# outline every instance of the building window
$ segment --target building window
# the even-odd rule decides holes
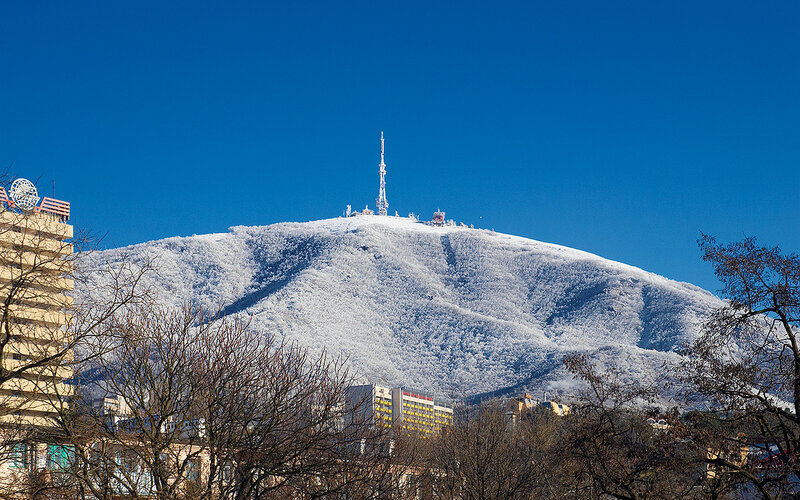
[[[200,465],[196,459],[188,459],[186,467],[186,477],[188,481],[193,482],[198,482],[200,477]]]
[[[28,466],[28,448],[27,443],[19,443],[14,445],[11,451],[11,468],[26,469]]]
[[[129,451],[117,453],[116,461],[120,469],[123,473],[130,474],[138,476],[140,469],[138,457],[133,453]]]
[[[233,478],[233,465],[230,463],[226,463],[222,468],[221,475],[221,479],[224,484],[227,484],[231,482]]]
[[[72,447],[59,445],[51,445],[48,446],[47,463],[47,468],[50,470],[64,470],[70,467],[74,454]]]

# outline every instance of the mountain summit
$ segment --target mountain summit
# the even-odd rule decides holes
[[[94,254],[90,259],[118,260],[123,253],[156,259],[157,271],[149,278],[166,303],[194,302],[208,309],[252,316],[252,327],[293,339],[313,350],[344,354],[364,381],[474,396],[528,390],[569,393],[573,382],[560,363],[564,353],[583,351],[603,363],[612,362],[636,379],[656,377],[663,361],[677,359],[679,344],[697,337],[701,320],[722,301],[694,285],[675,281],[581,251],[519,237],[460,226],[431,226],[400,217],[363,216],[254,227],[231,227],[227,233],[165,239]]]

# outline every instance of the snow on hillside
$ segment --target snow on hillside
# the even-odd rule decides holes
[[[125,252],[139,258],[156,257],[158,271],[148,278],[166,304],[191,300],[208,309],[251,315],[253,327],[296,340],[317,353],[322,349],[345,354],[365,382],[408,385],[434,391],[470,395],[530,390],[571,391],[571,377],[561,368],[561,358],[567,352],[584,351],[602,362],[619,364],[635,379],[656,377],[664,360],[674,360],[680,343],[696,337],[700,320],[721,301],[704,290],[581,251],[504,234],[453,226],[435,227],[396,217],[359,216],[300,223],[284,223],[258,227],[232,227],[228,233],[170,238],[95,254],[87,258],[115,261]]]

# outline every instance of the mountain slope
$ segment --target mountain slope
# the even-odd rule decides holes
[[[527,389],[569,392],[572,382],[561,366],[561,358],[566,352],[584,351],[602,362],[615,362],[637,379],[657,376],[661,362],[678,357],[674,352],[682,342],[696,337],[701,319],[721,302],[715,296],[690,284],[680,283],[581,251],[518,237],[461,227],[434,227],[395,217],[360,216],[301,223],[285,223],[259,227],[232,227],[228,233],[166,239],[94,254],[89,259],[118,260],[122,254],[157,258],[158,273],[149,278],[167,304],[191,300],[207,308],[251,315],[253,327],[297,340],[317,353],[322,348],[349,356],[351,364],[365,380],[469,395]]]

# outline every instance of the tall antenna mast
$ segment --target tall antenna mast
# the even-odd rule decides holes
[[[384,161],[384,140],[383,131],[381,131],[381,159],[379,167],[380,167],[380,177],[379,196],[377,202],[377,207],[378,215],[387,215],[387,210],[389,205],[386,198],[385,183],[386,165]]]

